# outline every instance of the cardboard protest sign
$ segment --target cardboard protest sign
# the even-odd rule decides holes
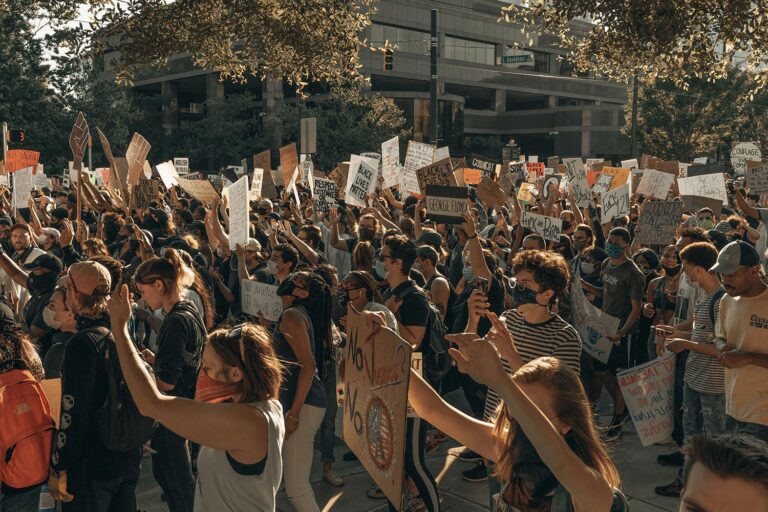
[[[293,171],[300,165],[295,142],[279,148],[280,158],[280,164],[283,175],[284,185],[287,187],[290,181]],[[301,177],[300,173],[299,177]]]
[[[463,158],[450,158],[451,162],[452,168],[455,172],[458,168],[459,169],[467,167],[466,158],[462,157]]]
[[[366,198],[370,192],[371,188],[375,188],[375,181],[377,173],[377,169],[368,164],[367,162],[361,159],[350,165],[350,173],[347,182],[345,198],[347,204],[362,207],[366,207]]]
[[[178,175],[185,175],[190,173],[189,162],[189,158],[183,157],[173,157],[173,164],[175,168]]]
[[[546,216],[529,212],[523,212],[522,218],[520,224],[545,238],[544,240],[559,241],[562,230],[562,220],[558,218]]]
[[[265,170],[265,175],[272,170],[271,165],[271,156],[269,150],[266,150],[253,156],[253,168],[261,168]]]
[[[660,160],[656,162],[654,170],[661,172],[663,172],[677,176],[679,175],[679,161],[662,161]]]
[[[477,195],[483,203],[486,208],[489,208],[495,206],[503,206],[506,202],[507,196],[502,188],[494,181],[488,177],[484,176],[477,188]]]
[[[250,208],[249,204],[248,175],[241,177],[241,178],[228,188],[229,194],[229,204],[228,202],[230,223],[229,242],[230,250],[235,250],[237,244],[245,246],[248,242],[249,238],[249,212]]]
[[[417,170],[434,162],[434,155],[436,150],[435,146],[418,142],[411,140],[408,143],[404,166],[403,166],[406,172],[414,172]]]
[[[112,189],[113,188],[121,192],[125,198],[127,197],[128,177],[129,168],[127,159],[124,157],[115,157],[114,177],[115,181],[110,178],[110,182],[113,183]]]
[[[13,194],[12,198],[13,202],[13,208],[17,209],[22,208],[27,208],[30,195],[34,187],[35,181],[33,174],[34,167],[27,167],[22,169],[19,169],[13,173]]]
[[[648,170],[644,171],[636,192],[651,198],[666,199],[670,189],[676,179],[675,175],[655,170]]]
[[[625,160],[621,161],[621,167],[623,168],[634,169],[638,168],[638,163],[637,159],[628,159],[630,160]]]
[[[381,170],[383,181],[383,188],[390,188],[398,185],[398,175],[401,167],[399,153],[399,138],[396,136],[381,144]]]
[[[680,197],[684,205],[684,211],[694,213],[703,208],[708,208],[712,210],[715,217],[717,218],[721,214],[723,203],[721,200],[698,196],[684,195]]]
[[[28,167],[34,168],[39,163],[40,153],[36,151],[25,150],[21,149],[12,149],[7,151],[7,157],[5,163],[5,169],[8,173],[12,173],[20,169]]]
[[[126,159],[128,163],[128,184],[134,186],[138,183],[140,173],[151,147],[149,143],[138,133],[135,132],[126,152]]]
[[[502,166],[501,170],[498,177],[497,182],[507,196],[509,196],[514,193],[515,182],[519,173],[517,170],[513,171],[509,168],[515,164],[511,164],[508,166]]]
[[[481,182],[483,175],[483,171],[479,169],[469,168],[464,168],[460,170],[462,171],[463,183],[466,185],[477,185]]]
[[[254,168],[251,184],[249,191],[249,201],[258,201],[261,197],[262,187],[264,179],[264,169],[260,168]]]
[[[592,193],[602,195],[612,189],[612,185],[614,178],[614,176],[610,174],[599,174],[594,185],[592,187]]]
[[[638,435],[643,446],[648,446],[668,438],[673,431],[675,410],[673,401],[675,373],[675,354],[669,354],[662,357],[617,373],[620,389],[630,413]]]
[[[520,203],[528,204],[532,204],[534,201],[534,197],[531,191],[536,189],[535,184],[525,182],[521,184],[520,188],[517,195],[517,198]]]
[[[479,169],[481,172],[483,177],[487,177],[494,181],[495,177],[495,173],[497,162],[491,159],[477,155],[473,154],[469,163],[470,167],[474,169]]]
[[[610,190],[613,190],[627,183],[629,178],[630,172],[630,168],[616,167],[604,166],[601,171],[601,175],[609,175],[613,176]]]
[[[409,371],[412,349],[399,335],[386,327],[370,330],[360,315],[350,306],[347,315],[348,340],[345,348],[344,375],[343,437],[345,442],[396,509],[402,510],[404,482],[404,458],[406,438],[407,395],[410,375]]]
[[[212,204],[219,196],[211,183],[207,180],[190,180],[182,178],[178,178],[178,184],[186,193],[204,203]]]
[[[749,187],[750,192],[761,194],[768,192],[768,164],[754,161],[747,161],[745,172],[747,186]]]
[[[466,187],[451,187],[435,185],[428,185],[426,188],[426,205],[428,218],[433,221],[440,224],[460,224],[464,222],[462,215],[468,211],[468,191]]]
[[[652,245],[657,244],[662,245],[666,245],[674,241],[675,233],[680,223],[684,205],[679,201],[650,201],[644,203],[641,212],[639,219],[639,223],[635,232],[635,238],[638,243]]]
[[[580,208],[586,208],[592,203],[592,196],[589,184],[587,180],[586,173],[582,160],[579,158],[570,158],[564,160],[565,169],[568,180],[568,184],[576,204]]]
[[[221,170],[220,175],[225,178],[231,183],[228,184],[234,184],[239,178],[239,174],[235,166],[227,166]]]
[[[545,164],[542,162],[527,162],[527,168],[529,173],[535,173],[539,177],[544,176],[545,168]]]
[[[444,146],[436,149],[434,157],[434,161],[436,162],[440,160],[447,159],[451,160],[450,159],[450,151],[448,146]]]
[[[735,145],[731,152],[730,158],[733,169],[736,174],[743,175],[746,171],[746,163],[748,160],[755,161],[761,161],[761,151],[758,143],[752,142],[743,142]]]
[[[560,164],[560,157],[558,156],[550,156],[552,157],[547,157],[546,166],[546,167],[550,168],[554,168],[558,165]]]
[[[714,163],[694,164],[688,167],[686,173],[686,177],[692,177],[710,174],[721,174],[725,172],[724,164],[720,162],[712,162]]]
[[[76,119],[70,134],[69,142],[71,150],[73,154],[73,167],[79,171],[82,166],[82,161],[89,138],[90,137],[88,125],[82,112],[78,112]]]
[[[728,200],[724,177],[724,174],[711,174],[677,179],[680,195],[686,195],[708,197],[721,200],[723,204],[727,204]]]
[[[150,207],[151,201],[158,201],[158,182],[155,180],[149,180],[141,178],[134,189],[134,206],[137,208],[146,208]]]
[[[169,189],[174,186],[178,184],[178,174],[175,167],[171,161],[167,161],[159,164],[156,167],[159,176],[166,188]]]
[[[416,171],[417,178],[419,182],[419,187],[422,194],[426,193],[426,187],[430,185],[451,186],[456,184],[456,180],[452,173],[450,159],[448,158],[433,163],[427,166],[421,168]]]
[[[600,170],[605,163],[605,158],[586,158],[586,167],[590,170]]]
[[[605,224],[610,222],[616,217],[629,214],[630,209],[629,198],[629,184],[625,183],[624,185],[608,192],[601,196],[602,209],[601,212],[601,223]]]
[[[561,180],[561,175],[554,175],[547,176],[544,182],[542,190],[542,196],[544,201],[547,201],[549,199],[550,191],[550,186],[555,185],[559,187]]]
[[[258,282],[251,280],[241,280],[241,308],[244,313],[256,317],[262,317],[270,321],[275,322],[278,320],[283,310],[281,298],[277,295],[277,286]]]
[[[332,180],[317,178],[315,180],[315,188],[314,197],[316,201],[315,204],[315,209],[319,212],[328,213],[331,208],[337,206],[338,192],[339,190],[337,184]]]

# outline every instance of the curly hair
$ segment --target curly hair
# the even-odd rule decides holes
[[[554,293],[555,298],[561,298],[563,294],[566,290],[569,279],[569,271],[568,266],[565,260],[561,255],[551,252],[535,250],[528,250],[517,253],[512,261],[512,270],[516,274],[523,270],[530,271],[536,283],[546,289],[551,289]]]

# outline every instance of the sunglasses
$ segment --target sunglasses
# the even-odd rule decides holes
[[[227,334],[226,339],[232,341],[238,341],[239,349],[240,356],[243,363],[245,362],[245,345],[243,339],[243,330],[244,324],[240,324],[232,328]]]

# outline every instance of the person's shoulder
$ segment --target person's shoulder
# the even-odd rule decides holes
[[[580,340],[580,336],[578,332],[574,326],[568,322],[558,315],[557,315],[555,319],[555,326],[562,337],[566,338],[570,338]]]

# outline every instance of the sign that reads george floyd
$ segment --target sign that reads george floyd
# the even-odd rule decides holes
[[[435,185],[428,185],[426,188],[426,202],[428,218],[436,223],[445,224],[460,224],[464,222],[462,215],[468,211],[468,192],[466,187],[450,187]]]

